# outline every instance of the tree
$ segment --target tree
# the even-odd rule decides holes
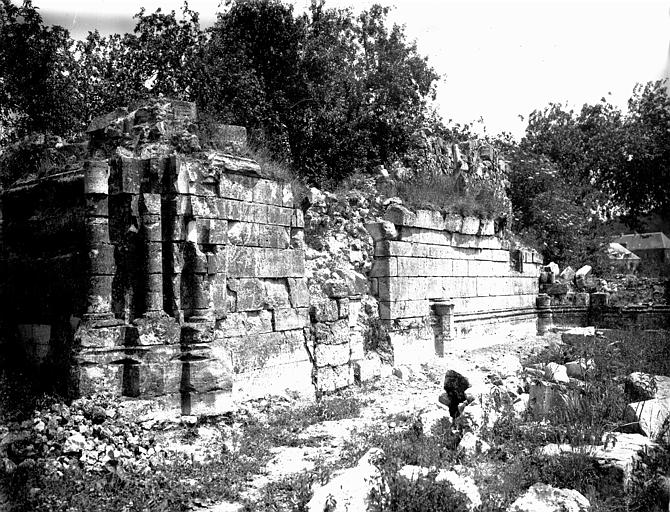
[[[181,19],[177,18],[174,10],[167,14],[158,9],[155,13],[147,14],[143,8],[135,17],[137,21],[133,34],[102,36],[97,31],[89,33],[86,39],[76,44],[75,53],[77,60],[73,72],[79,90],[83,92],[86,103],[84,116],[86,120],[113,110],[121,105],[127,105],[149,97],[161,95],[175,99],[191,100],[195,98],[194,85],[200,83],[202,53],[206,36],[199,26],[198,15],[184,4]]]
[[[71,75],[75,65],[71,50],[72,42],[67,31],[59,26],[45,27],[37,9],[27,0],[20,6],[16,6],[9,0],[0,0],[0,124],[3,128],[4,137],[19,137],[33,131],[69,134],[81,128],[80,119],[82,97]]]
[[[670,181],[670,97],[664,80],[636,86],[633,96],[629,101],[629,114],[626,119],[624,127],[628,136],[625,148],[625,159],[620,169],[613,168],[606,178],[614,184],[615,198],[626,206],[632,216],[658,212],[666,218],[670,218],[670,195],[666,186]]]

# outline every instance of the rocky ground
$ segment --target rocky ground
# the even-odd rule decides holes
[[[60,475],[73,466],[104,473],[129,471],[148,473],[155,467],[179,456],[203,461],[213,454],[225,451],[234,452],[241,425],[249,418],[264,418],[278,410],[291,410],[305,405],[301,398],[285,396],[272,397],[243,404],[239,412],[232,417],[204,420],[193,417],[176,417],[154,411],[147,402],[120,402],[100,397],[79,400],[69,405],[47,399],[16,409],[21,390],[3,396],[2,423],[0,427],[0,451],[2,470],[6,475],[44,462],[46,469]],[[361,405],[357,417],[315,422],[303,429],[298,427],[288,446],[273,446],[270,460],[254,475],[250,475],[240,494],[242,501],[237,504],[217,504],[208,510],[217,511],[241,509],[243,502],[252,502],[260,498],[268,484],[281,481],[291,475],[320,468],[330,469],[352,464],[347,458],[356,436],[368,430],[382,428],[390,432],[407,427],[403,419],[418,417],[422,412],[438,406],[446,369],[454,369],[482,381],[494,372],[507,373],[519,365],[518,359],[551,342],[554,334],[540,338],[535,336],[472,340],[455,344],[445,357],[420,366],[387,368],[385,377],[361,387],[355,387],[342,396]],[[39,487],[31,492],[39,493]]]
[[[548,421],[528,422],[524,413],[535,388],[535,406],[541,405],[546,388],[570,396],[570,385],[584,386],[564,375],[558,363],[536,364],[539,353],[566,351],[565,336],[553,332],[542,337],[517,335],[484,337],[454,342],[443,357],[415,366],[387,366],[381,378],[324,398],[321,402],[297,396],[271,396],[242,404],[236,413],[214,418],[178,417],[156,410],[150,402],[110,400],[102,396],[66,404],[47,397],[16,407],[22,391],[4,386],[0,430],[0,476],[6,487],[0,495],[0,510],[195,510],[203,512],[306,510],[313,512],[366,509],[370,488],[387,489],[386,494],[411,500],[455,501],[452,510],[538,511],[538,500],[549,510],[667,510],[644,505],[640,508],[613,508],[603,501],[600,479],[585,487],[579,480],[597,477],[603,464],[619,468],[612,493],[619,500],[633,479],[638,450],[652,447],[644,435],[617,433],[609,447],[594,438],[587,458],[565,459],[554,467],[549,458],[572,451],[571,445],[557,444]],[[497,406],[503,405],[517,418],[514,431],[493,432]],[[665,483],[665,467],[655,474],[642,473],[647,488],[651,481]],[[461,401],[457,421],[451,419],[449,402]],[[445,375],[454,375],[454,388],[445,394]],[[458,494],[443,494],[442,481],[448,481]],[[407,504],[397,503],[378,510],[406,510]],[[459,389],[459,375],[468,377],[468,389]],[[443,510],[418,505],[411,510]],[[43,478],[24,477],[37,470]],[[587,508],[588,500],[596,500],[596,507]],[[544,467],[536,475],[534,463]],[[547,486],[547,479],[561,485]],[[333,494],[340,502],[334,509]]]

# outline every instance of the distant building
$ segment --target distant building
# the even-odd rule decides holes
[[[623,235],[614,241],[640,257],[641,261],[640,267],[640,271],[645,274],[658,274],[670,271],[670,239],[663,232],[654,232],[652,233],[639,233]]]
[[[632,273],[636,271],[640,263],[641,258],[620,244],[612,241],[607,248],[607,254],[611,265],[618,271]]]

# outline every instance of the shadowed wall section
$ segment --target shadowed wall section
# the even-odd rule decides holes
[[[2,193],[4,249],[7,263],[2,285],[2,297],[10,312],[5,326],[9,337],[32,363],[42,368],[56,366],[76,395],[102,391],[128,397],[154,397],[187,414],[225,411],[238,399],[283,389],[312,390],[312,364],[305,346],[305,330],[309,325],[309,296],[304,276],[303,225],[302,211],[294,208],[291,185],[265,176],[257,163],[232,152],[194,149],[180,151],[197,114],[191,103],[168,101],[129,112],[122,109],[91,123],[89,155],[81,170],[24,183]],[[230,127],[222,131],[242,144],[246,136],[243,128]]]

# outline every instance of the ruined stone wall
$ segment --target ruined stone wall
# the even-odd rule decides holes
[[[87,234],[85,220],[87,207],[84,196],[84,182],[82,172],[69,172],[39,180],[27,181],[2,195],[0,216],[2,236],[0,260],[2,260],[0,295],[4,324],[11,322],[13,332],[25,343],[12,343],[16,338],[5,336],[3,347],[6,355],[17,356],[35,365],[48,364],[51,368],[67,365],[65,347],[67,340],[72,338],[71,316],[80,317],[84,311],[87,285],[86,276],[82,269],[86,267],[85,241]]]
[[[493,221],[425,210],[413,212],[399,205],[391,205],[386,213],[384,222],[367,225],[375,243],[375,260],[370,275],[373,294],[378,297],[380,317],[390,329],[396,360],[410,360],[441,352],[451,339],[479,333],[498,332],[505,327],[521,325],[534,332],[536,317],[535,303],[538,292],[539,254],[531,250],[513,250],[508,242],[496,236]]]
[[[54,177],[3,193],[4,251],[11,255],[8,274],[1,284],[6,303],[19,291],[25,295],[13,305],[21,324],[10,321],[6,327],[22,346],[27,342],[24,324],[53,333],[41,336],[47,352],[60,343],[61,358],[66,360],[73,392],[82,394],[103,391],[122,396],[157,397],[186,414],[226,410],[236,399],[284,389],[312,390],[312,364],[304,342],[309,323],[309,293],[304,276],[303,213],[294,207],[291,185],[267,177],[256,162],[227,151],[202,151],[191,129],[196,114],[193,104],[165,101],[130,112],[122,109],[92,122],[90,156],[83,170],[68,180],[56,181],[66,192],[53,191]],[[231,130],[238,139],[245,129]],[[29,196],[46,199],[28,202]]]

